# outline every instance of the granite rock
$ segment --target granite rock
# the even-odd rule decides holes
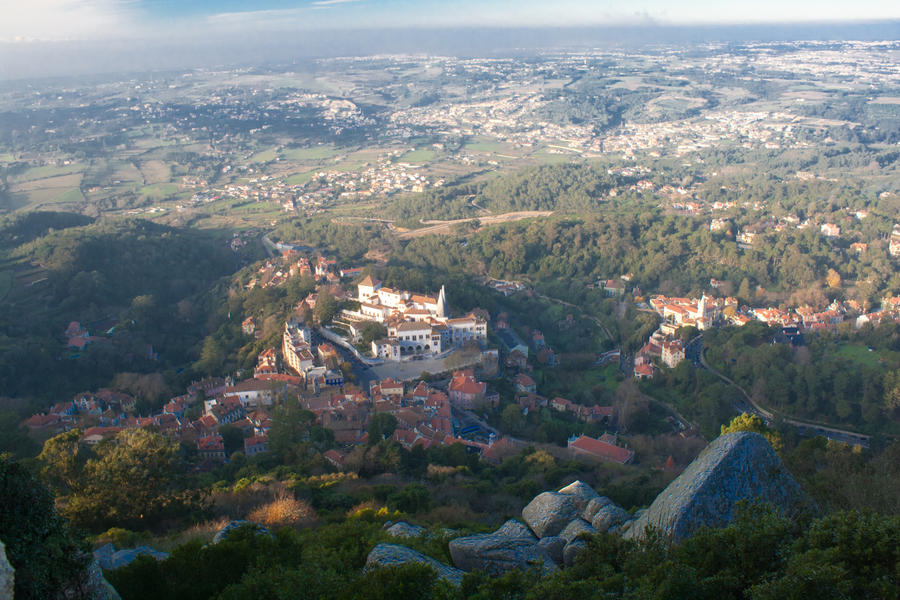
[[[498,529],[493,534],[507,537],[526,538],[530,538],[536,541],[535,537],[531,530],[523,523],[515,519],[509,519]]]
[[[572,495],[553,492],[545,492],[535,497],[522,511],[523,519],[538,538],[556,535],[577,516],[578,512]]]
[[[549,536],[541,539],[536,542],[540,548],[544,550],[557,565],[562,565],[564,557],[563,551],[567,543],[566,540],[558,536]]]
[[[5,547],[2,541],[0,541],[0,598],[9,599],[13,598],[15,575],[14,569],[8,561],[5,551]]]
[[[420,537],[426,533],[426,529],[424,527],[400,521],[386,527],[386,532],[393,537],[402,537],[411,538]]]
[[[570,542],[564,547],[563,554],[564,555],[563,559],[564,565],[568,567],[572,566],[577,558],[586,548],[586,543],[582,540],[575,540]]]
[[[270,531],[265,527],[256,523],[244,520],[233,520],[215,534],[212,544],[218,544],[229,536],[232,531],[244,526],[252,526],[259,535],[271,535]]]
[[[107,544],[94,552],[94,556],[101,568],[105,570],[116,569],[124,566],[135,560],[138,556],[146,554],[154,558],[159,561],[164,560],[169,557],[168,553],[159,551],[147,546],[142,546],[134,548],[123,549],[116,551],[112,544]]]
[[[692,535],[703,526],[724,527],[734,519],[738,503],[742,501],[761,501],[788,515],[807,510],[815,512],[816,507],[785,468],[767,440],[761,434],[749,432],[726,433],[714,441],[656,498],[646,513],[642,514],[625,534],[625,537],[641,538],[648,527],[652,526],[673,541],[678,542]]]
[[[569,543],[576,539],[581,533],[592,534],[597,533],[597,530],[590,524],[580,518],[577,518],[570,522],[562,531],[559,536]]]
[[[580,480],[576,481],[560,489],[558,493],[571,496],[576,508],[579,512],[584,511],[590,501],[600,498],[599,494],[591,487]]]
[[[404,546],[393,544],[382,543],[374,547],[370,552],[366,561],[365,569],[369,570],[374,568],[398,566],[407,564],[420,563],[428,565],[434,568],[439,577],[456,586],[460,585],[465,572],[447,565],[431,557]]]
[[[492,575],[499,575],[514,569],[527,570],[539,567],[544,574],[556,570],[556,565],[550,557],[537,543],[535,537],[510,537],[493,534],[479,534],[454,539],[449,542],[449,550],[455,566],[467,571],[480,570]]]
[[[609,504],[598,511],[594,516],[591,523],[595,530],[599,532],[607,532],[612,528],[631,519],[631,515],[626,511],[620,507],[613,504]]]
[[[591,522],[596,514],[603,508],[614,504],[613,501],[608,498],[600,495],[599,497],[591,499],[579,515],[586,521]]]

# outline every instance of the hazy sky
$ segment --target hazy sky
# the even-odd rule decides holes
[[[476,25],[499,27],[629,24],[704,24],[874,21],[900,19],[900,0],[767,0],[739,1],[715,0],[291,0],[0,0],[0,41],[51,41],[189,37],[196,34],[212,35],[236,32],[411,27],[464,27]]]

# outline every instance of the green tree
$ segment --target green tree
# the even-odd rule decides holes
[[[21,465],[0,457],[0,529],[0,540],[4,542],[7,558],[15,570],[15,598],[19,600],[41,600],[60,597],[61,590],[81,580],[89,560],[88,547],[84,540],[73,535],[63,519],[59,517],[54,506],[53,495],[36,478]]]
[[[385,326],[375,321],[366,321],[361,328],[361,336],[362,342],[368,346],[373,341],[383,338],[387,335],[387,330]]]
[[[743,413],[735,418],[727,425],[722,425],[720,434],[742,431],[747,431],[763,434],[775,450],[780,453],[783,448],[783,441],[781,435],[777,432],[770,429],[760,417],[747,413]]]
[[[338,304],[334,297],[329,294],[324,293],[320,293],[317,298],[314,313],[316,320],[322,324],[326,323],[332,320],[339,308]]]
[[[243,442],[244,438],[243,431],[231,424],[219,427],[218,433],[222,436],[226,454],[230,456],[232,453],[243,449]]]
[[[369,444],[372,445],[376,444],[382,440],[390,438],[397,426],[397,420],[395,416],[389,413],[376,413],[371,417],[368,430],[369,436]]]
[[[81,479],[82,471],[89,454],[80,441],[82,433],[80,429],[74,429],[49,439],[45,442],[42,450],[38,457],[38,461],[41,465],[41,476],[50,484],[52,488],[60,493],[65,494],[77,487]]]
[[[177,442],[146,429],[125,429],[112,439],[97,445],[95,449],[96,457],[86,462],[78,481],[64,508],[64,514],[79,526],[94,530],[107,528],[114,525],[131,529],[142,529],[155,524],[164,517],[175,516],[190,507],[193,498],[184,495],[180,487],[185,471]]]

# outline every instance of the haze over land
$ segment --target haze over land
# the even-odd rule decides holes
[[[900,535],[900,13],[894,3],[844,3],[813,2],[738,4],[638,2],[353,2],[142,2],[42,0],[30,6],[0,8],[0,503],[0,539],[16,572],[16,598],[84,597],[85,567],[93,558],[124,598],[580,598],[586,595],[740,598],[839,597],[896,598]],[[672,547],[640,541],[649,522],[678,535]],[[266,525],[275,535],[231,523],[238,519]]]

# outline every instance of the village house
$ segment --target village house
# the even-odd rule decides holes
[[[260,453],[268,451],[268,442],[266,436],[263,435],[259,436],[252,436],[244,439],[244,452],[247,457],[250,457]]]
[[[672,368],[678,365],[681,361],[685,359],[685,350],[684,343],[679,339],[667,340],[662,343],[661,348],[661,360],[667,367]]]
[[[583,435],[578,437],[572,436],[568,442],[568,447],[573,457],[578,457],[596,459],[623,464],[628,464],[634,460],[634,451],[630,450],[602,440]]]
[[[216,462],[223,462],[225,458],[224,442],[222,436],[218,435],[213,435],[206,437],[202,437],[197,440],[198,452],[203,459],[210,460]]]
[[[513,383],[516,391],[520,393],[532,394],[536,393],[536,385],[533,379],[528,375],[524,373],[519,373],[514,377]]]
[[[449,385],[448,391],[450,402],[456,407],[467,410],[472,408],[485,401],[486,393],[486,383],[477,381],[474,376],[472,370],[455,371]]]
[[[311,333],[306,329],[301,327],[289,320],[285,325],[283,336],[282,354],[285,365],[300,375],[304,375],[306,371],[314,366],[314,358],[310,347]]]

